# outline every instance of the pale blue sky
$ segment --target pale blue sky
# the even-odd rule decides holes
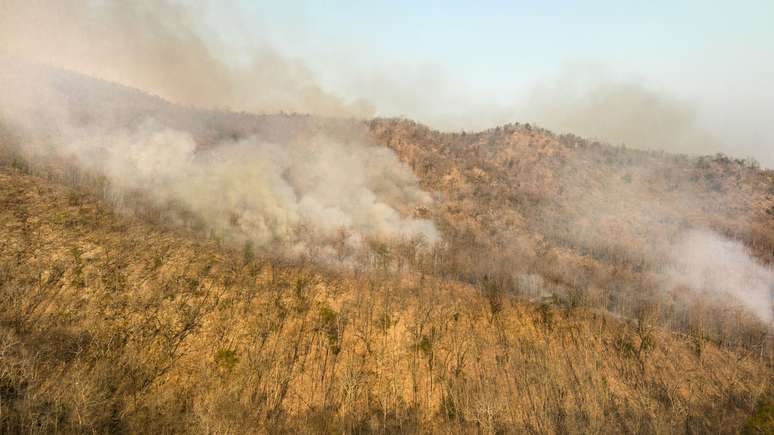
[[[242,17],[247,24],[254,23],[263,36],[269,30],[274,40],[304,56],[314,49],[325,51],[329,47],[361,51],[362,56],[376,55],[432,63],[454,71],[473,82],[495,80],[501,83],[512,80],[513,76],[528,77],[553,71],[561,63],[569,59],[589,59],[671,69],[680,64],[706,64],[708,58],[715,57],[719,67],[727,60],[771,65],[774,45],[774,1],[600,1],[593,2],[565,1],[539,2],[479,1],[297,1],[267,2],[243,0],[241,4]]]

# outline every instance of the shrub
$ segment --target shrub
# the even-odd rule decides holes
[[[229,371],[234,368],[239,361],[236,351],[228,349],[222,349],[217,351],[214,357],[214,361],[219,368],[224,369]]]

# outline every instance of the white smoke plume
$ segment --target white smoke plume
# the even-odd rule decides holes
[[[772,296],[774,292],[774,271],[756,261],[741,243],[727,239],[713,232],[705,230],[691,230],[682,236],[673,247],[669,276],[672,286],[685,286],[693,290],[698,297],[704,296],[731,299],[741,304],[766,324],[772,322]]]
[[[335,122],[303,117],[267,117],[181,108],[130,89],[62,71],[0,58],[0,88],[3,98],[0,108],[0,124],[18,137],[22,152],[33,161],[54,158],[75,163],[82,169],[104,175],[109,181],[113,195],[119,197],[140,191],[158,205],[177,204],[204,220],[209,230],[232,240],[249,240],[262,247],[278,242],[294,251],[306,251],[312,242],[325,246],[344,229],[350,245],[356,245],[364,238],[419,237],[431,242],[439,237],[432,221],[408,216],[417,206],[427,206],[432,198],[418,187],[416,178],[391,150],[370,142],[365,134],[358,134],[358,121],[338,121],[352,130],[335,131]],[[309,120],[307,124],[293,123],[293,119]]]

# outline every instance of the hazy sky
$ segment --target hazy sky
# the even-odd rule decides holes
[[[540,2],[474,1],[297,1],[267,2],[242,0],[236,11],[220,5],[211,9],[211,26],[238,44],[248,44],[250,40],[268,42],[289,55],[302,59],[328,89],[351,98],[364,97],[374,101],[379,113],[417,117],[443,128],[479,128],[505,121],[537,121],[556,129],[576,128],[577,123],[552,120],[544,114],[554,108],[530,109],[530,103],[537,97],[539,106],[569,97],[582,100],[602,85],[638,86],[653,98],[664,98],[695,115],[696,127],[711,137],[706,152],[725,151],[739,156],[752,155],[774,168],[774,7],[774,1],[552,1]],[[678,151],[705,151],[696,147],[676,147]],[[551,89],[536,97],[535,89]],[[634,141],[629,136],[607,138]],[[566,88],[567,82],[574,82],[572,91]]]
[[[444,68],[478,88],[514,87],[515,82],[534,79],[553,72],[562,62],[573,59],[591,59],[620,64],[661,78],[670,77],[677,83],[691,81],[674,75],[684,69],[711,68],[711,75],[733,71],[744,75],[743,68],[766,67],[771,72],[774,41],[774,1],[650,1],[644,2],[598,1],[509,2],[503,1],[304,1],[260,2],[244,0],[241,5],[245,25],[256,24],[263,35],[268,25],[274,42],[305,56],[312,50],[322,51],[349,50],[368,64],[382,57],[434,64]]]
[[[738,157],[751,156],[773,169],[774,161],[774,0],[749,1],[545,2],[463,1],[391,1],[107,0],[0,0],[0,49],[140,88],[180,103],[263,112],[282,110],[336,116],[406,116],[443,130],[478,130],[510,122],[532,122],[547,128],[634,147],[703,154],[722,152]]]

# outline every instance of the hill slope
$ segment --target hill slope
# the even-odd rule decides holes
[[[757,263],[762,278],[757,290],[761,298],[747,305],[763,304],[763,323],[770,321],[774,279],[770,267],[774,258],[774,171],[759,169],[755,162],[739,161],[721,155],[713,157],[692,157],[634,150],[589,142],[573,136],[558,136],[528,125],[513,125],[473,134],[440,133],[406,120],[374,120],[369,125],[376,139],[396,150],[402,160],[414,169],[424,189],[439,193],[434,217],[444,232],[453,276],[476,284],[486,277],[497,279],[499,285],[530,297],[553,294],[569,304],[596,307],[634,318],[643,306],[656,305],[663,322],[682,330],[696,329],[689,319],[692,308],[678,306],[711,299],[700,297],[699,287],[712,283],[687,282],[692,288],[690,300],[675,302],[685,296],[681,275],[715,266],[728,275],[743,273],[734,261]],[[729,246],[740,253],[715,260],[697,256],[695,252],[714,248],[721,257]],[[739,283],[726,283],[725,288],[744,298],[753,285],[741,278]],[[709,316],[719,319],[728,311],[726,302]],[[716,330],[709,334],[717,337],[726,333]]]
[[[26,89],[17,102],[0,102],[0,426],[2,432],[269,432],[467,431],[474,432],[738,432],[756,410],[764,410],[772,373],[771,294],[774,289],[774,173],[724,156],[694,158],[626,149],[559,135],[526,125],[510,125],[479,133],[441,133],[407,120],[379,119],[366,122],[293,115],[257,115],[181,107],[135,90],[68,72],[0,60],[1,87]],[[257,245],[240,223],[263,212],[261,207],[234,210],[218,233],[207,213],[207,202],[235,196],[237,205],[251,198],[253,185],[239,177],[273,169],[264,165],[254,170],[210,173],[192,190],[197,203],[159,195],[142,185],[122,189],[103,167],[84,167],[85,153],[28,155],[33,146],[65,141],[61,125],[82,133],[118,131],[118,136],[100,134],[97,150],[124,153],[121,133],[144,130],[149,120],[194,148],[183,157],[218,164],[218,150],[239,144],[237,158],[271,149],[303,148],[317,137],[374,153],[376,160],[400,159],[413,173],[368,166],[369,183],[389,201],[400,186],[418,184],[435,199],[430,203],[400,201],[390,204],[401,218],[432,220],[440,235],[436,245],[423,238],[362,238],[352,245],[346,227],[331,237],[310,241],[301,254],[281,239]],[[297,184],[287,169],[276,174],[295,195],[328,181],[323,177]],[[346,181],[354,175],[333,160],[328,174]],[[7,108],[33,106],[19,124]],[[250,187],[208,195],[207,186]],[[176,141],[150,142],[162,156]],[[754,424],[770,424],[770,416],[760,411]],[[233,184],[219,184],[215,175],[231,176]]]
[[[289,431],[374,430],[581,432],[672,432],[735,431],[743,425],[772,375],[754,356],[739,354],[643,324],[636,326],[585,310],[527,304],[505,295],[493,311],[493,298],[463,283],[409,274],[400,278],[377,268],[353,274],[332,272],[309,264],[280,264],[155,228],[133,218],[117,216],[87,196],[5,165],[0,168],[1,237],[0,258],[0,386],[2,432],[169,432],[174,431],[235,432],[284,428]]]

